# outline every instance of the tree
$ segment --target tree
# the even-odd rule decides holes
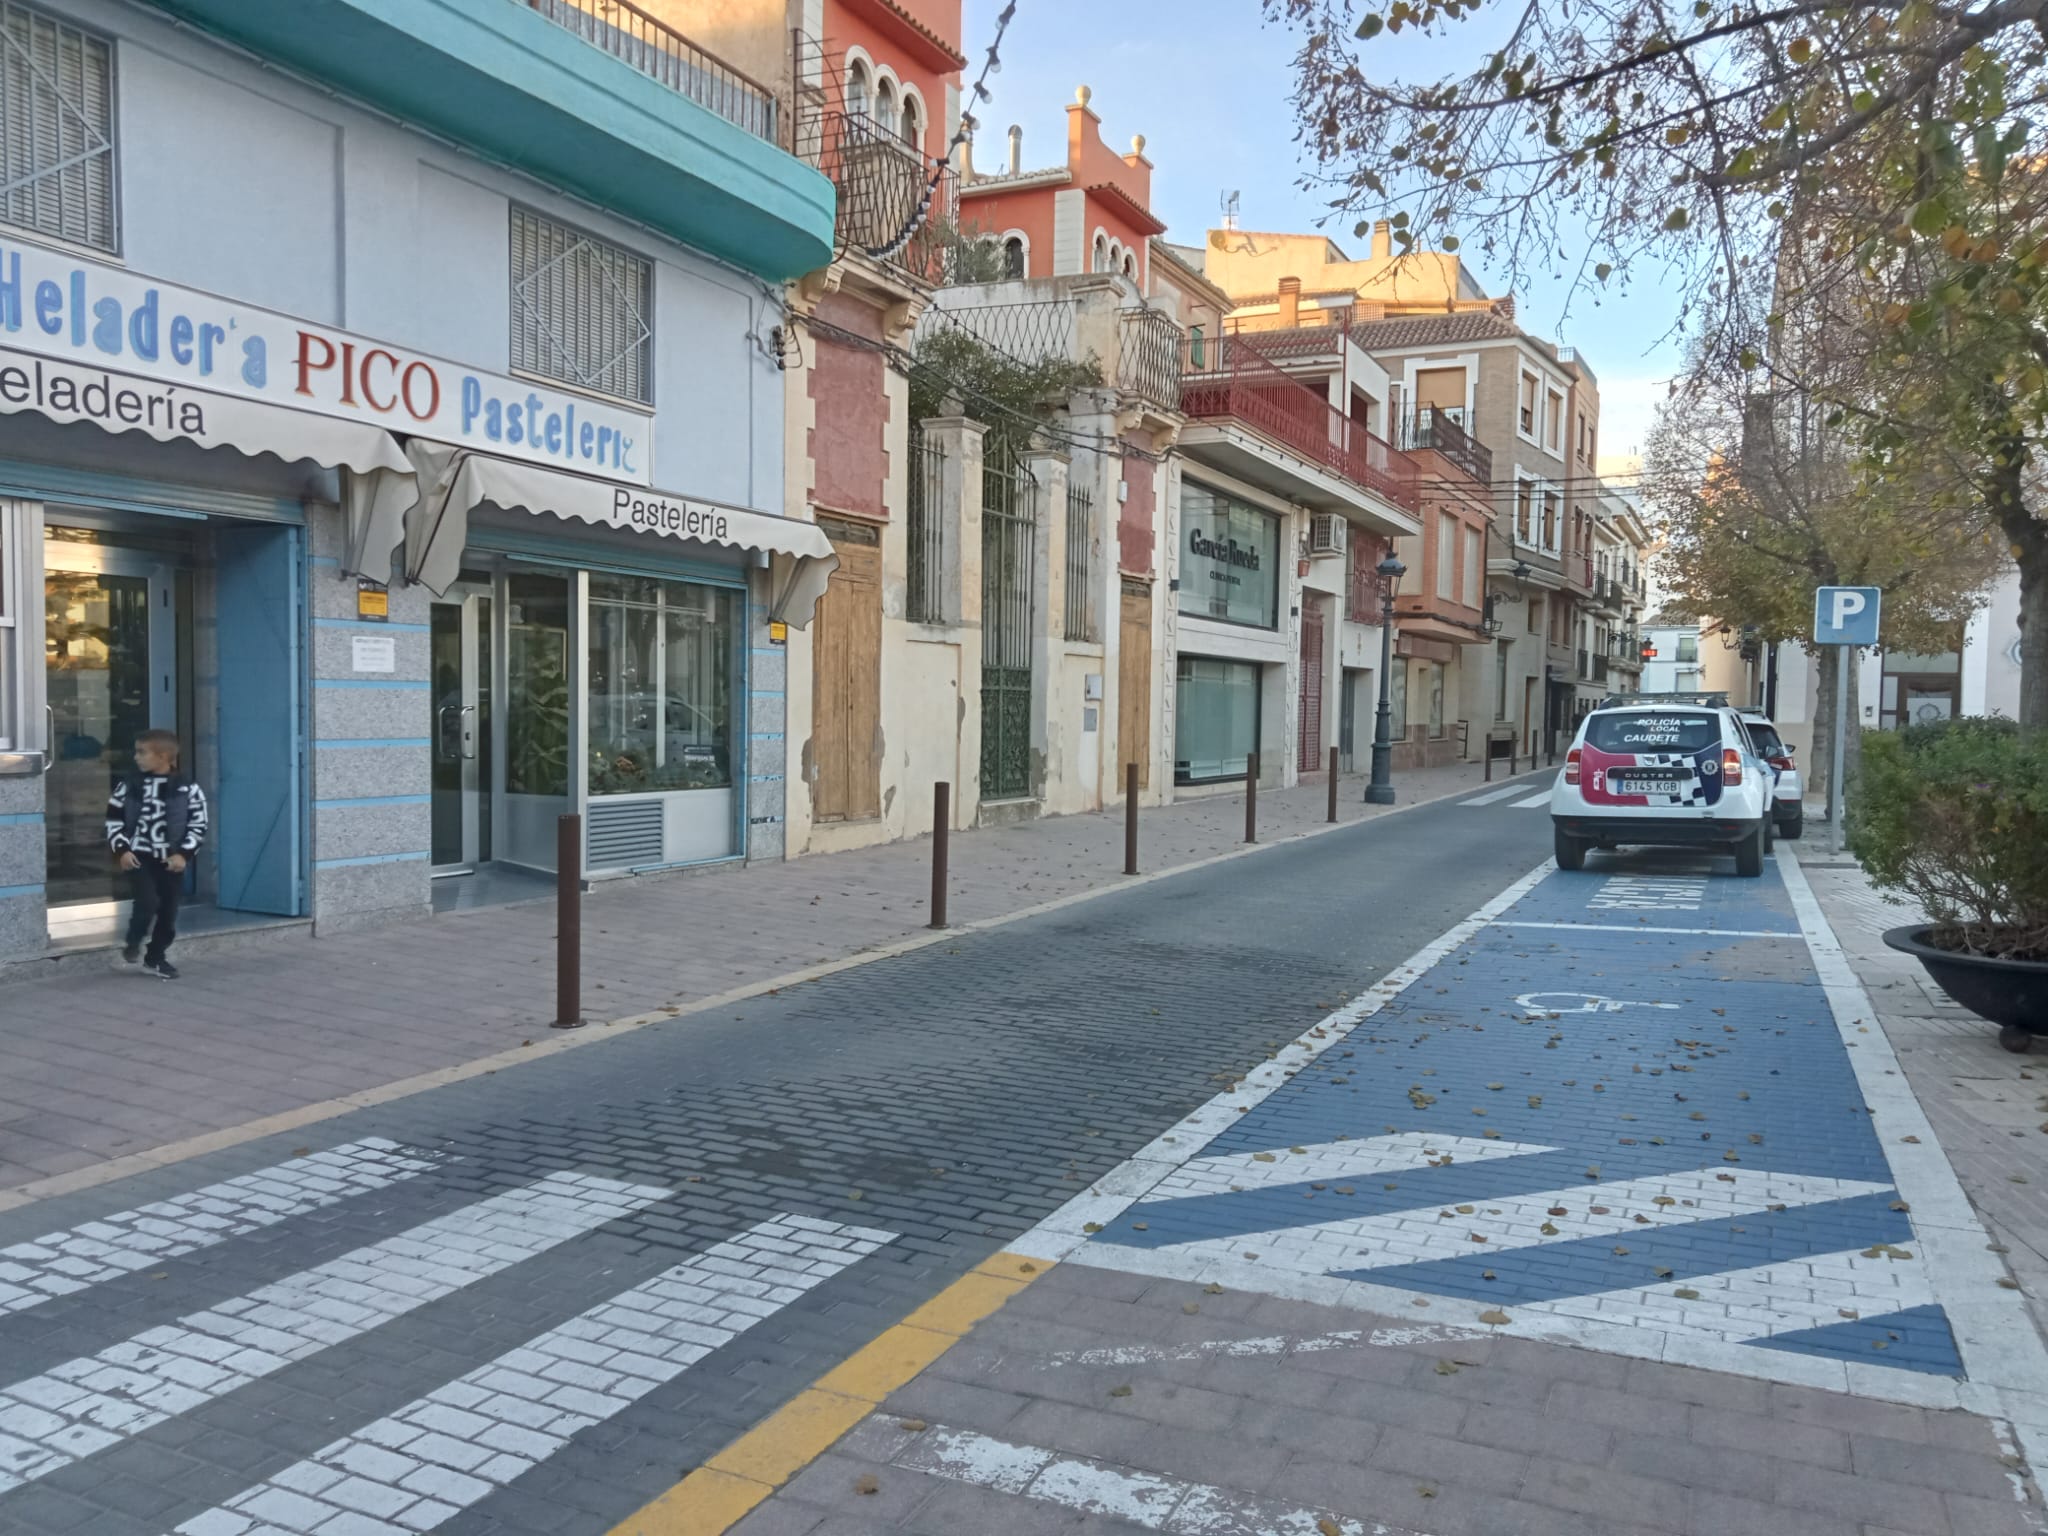
[[[1321,184],[1339,213],[1388,214],[1402,248],[1473,227],[1510,277],[1577,257],[1584,281],[1622,286],[1648,260],[1691,297],[1686,318],[1701,338],[1751,337],[1737,359],[1764,374],[1763,388],[1804,392],[1860,450],[1872,491],[1929,505],[1943,525],[1958,510],[1997,530],[2021,569],[2023,719],[2048,724],[2048,541],[2040,474],[2048,412],[2048,237],[2041,189],[2048,167],[2026,148],[2028,124],[2048,101],[2048,4],[2041,0],[1882,0],[1866,3],[1615,0],[1604,6],[1528,0],[1508,41],[1465,75],[1405,85],[1373,78],[1358,44],[1412,28],[1437,37],[1480,13],[1471,0],[1260,0],[1302,29],[1297,107]],[[1844,326],[1834,348],[1863,358],[1831,394],[1778,343],[1787,316],[1816,305]]]

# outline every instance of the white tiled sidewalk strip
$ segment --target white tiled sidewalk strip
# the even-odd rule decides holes
[[[668,1190],[573,1173],[561,1173],[484,1200],[216,1306],[0,1389],[0,1494],[44,1475],[384,1323],[668,1196]]]
[[[786,1215],[760,1224],[603,1303],[303,1460],[177,1528],[178,1536],[255,1536],[322,1531],[357,1536],[428,1531],[558,1451],[574,1434],[609,1418],[816,1286],[895,1239],[893,1233]]]
[[[996,1439],[992,1436],[935,1425],[911,1439],[890,1463],[906,1470],[1057,1505],[1078,1512],[1125,1521],[1174,1536],[1327,1536],[1332,1529],[1344,1536],[1419,1536],[1410,1530],[1324,1511],[1309,1510],[1196,1482],[1115,1467],[1101,1461]],[[882,1432],[895,1428],[895,1419],[880,1415],[867,1423]]]
[[[0,1314],[17,1311],[335,1203],[356,1194],[382,1189],[430,1170],[436,1163],[390,1140],[371,1138],[321,1151],[140,1208],[119,1212],[73,1228],[0,1249]]]
[[[1536,1313],[1653,1327],[1664,1332],[1741,1342],[1839,1323],[1850,1317],[1873,1318],[1934,1302],[1933,1287],[1917,1253],[1912,1259],[1865,1258],[1862,1250],[1848,1250],[1689,1278],[1518,1305],[1517,1314]]]
[[[1479,1202],[1471,1214],[1459,1214],[1453,1206],[1432,1206],[1170,1246],[1172,1253],[1233,1259],[1255,1252],[1262,1262],[1319,1274],[1373,1269],[1758,1213],[1771,1205],[1801,1206],[1880,1192],[1888,1185],[1778,1172],[1734,1169],[1724,1173],[1705,1171],[1663,1174],[1606,1184],[1589,1183]],[[1566,1214],[1551,1216],[1549,1210],[1562,1207]]]
[[[1419,1132],[1404,1132],[1353,1140],[1333,1141],[1296,1149],[1285,1148],[1195,1158],[1162,1180],[1148,1193],[1147,1202],[1218,1194],[1273,1185],[1335,1181],[1417,1169],[1446,1162],[1471,1162],[1555,1151],[1552,1147]]]

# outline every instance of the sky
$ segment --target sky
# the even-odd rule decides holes
[[[1001,51],[1001,68],[988,82],[993,99],[981,107],[976,163],[984,173],[1003,168],[1010,124],[1024,128],[1023,159],[1027,170],[1064,163],[1065,107],[1081,83],[1091,87],[1105,142],[1121,152],[1134,134],[1144,134],[1153,171],[1153,212],[1169,225],[1168,239],[1196,245],[1220,220],[1222,195],[1239,192],[1241,228],[1273,231],[1320,230],[1354,255],[1365,252],[1348,216],[1325,225],[1326,198],[1297,186],[1302,170],[1291,105],[1294,32],[1263,20],[1259,0],[1123,0],[1106,8],[1099,0],[1019,0]],[[1517,319],[1532,334],[1580,348],[1600,379],[1603,450],[1620,455],[1639,448],[1680,354],[1670,331],[1677,302],[1648,279],[1596,306],[1588,294],[1569,295],[1563,282],[1538,281],[1517,290]],[[1498,34],[1500,7],[1494,5],[1439,39],[1404,38],[1374,52],[1396,70],[1426,71],[1429,79],[1462,67]],[[1004,0],[963,0],[968,84],[979,70]],[[1473,268],[1489,295],[1505,292],[1497,276],[1476,259]]]

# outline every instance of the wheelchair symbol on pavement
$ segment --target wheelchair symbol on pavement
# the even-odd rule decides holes
[[[1631,1006],[1676,1010],[1680,1005],[1663,1002],[1642,1002],[1614,999],[1595,994],[1564,992],[1533,992],[1520,995],[1516,999],[1518,1006],[1540,1013],[1583,1013],[1616,1012]],[[1569,999],[1568,1007],[1544,999]]]

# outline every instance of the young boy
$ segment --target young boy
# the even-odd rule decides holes
[[[179,771],[180,743],[173,732],[153,728],[138,735],[133,752],[137,770],[116,783],[108,803],[105,831],[120,868],[131,872],[135,900],[122,955],[127,964],[140,960],[149,974],[170,981],[180,974],[168,959],[186,868],[203,843],[208,826],[208,803],[199,787]],[[150,937],[146,952],[142,946],[145,933]]]

